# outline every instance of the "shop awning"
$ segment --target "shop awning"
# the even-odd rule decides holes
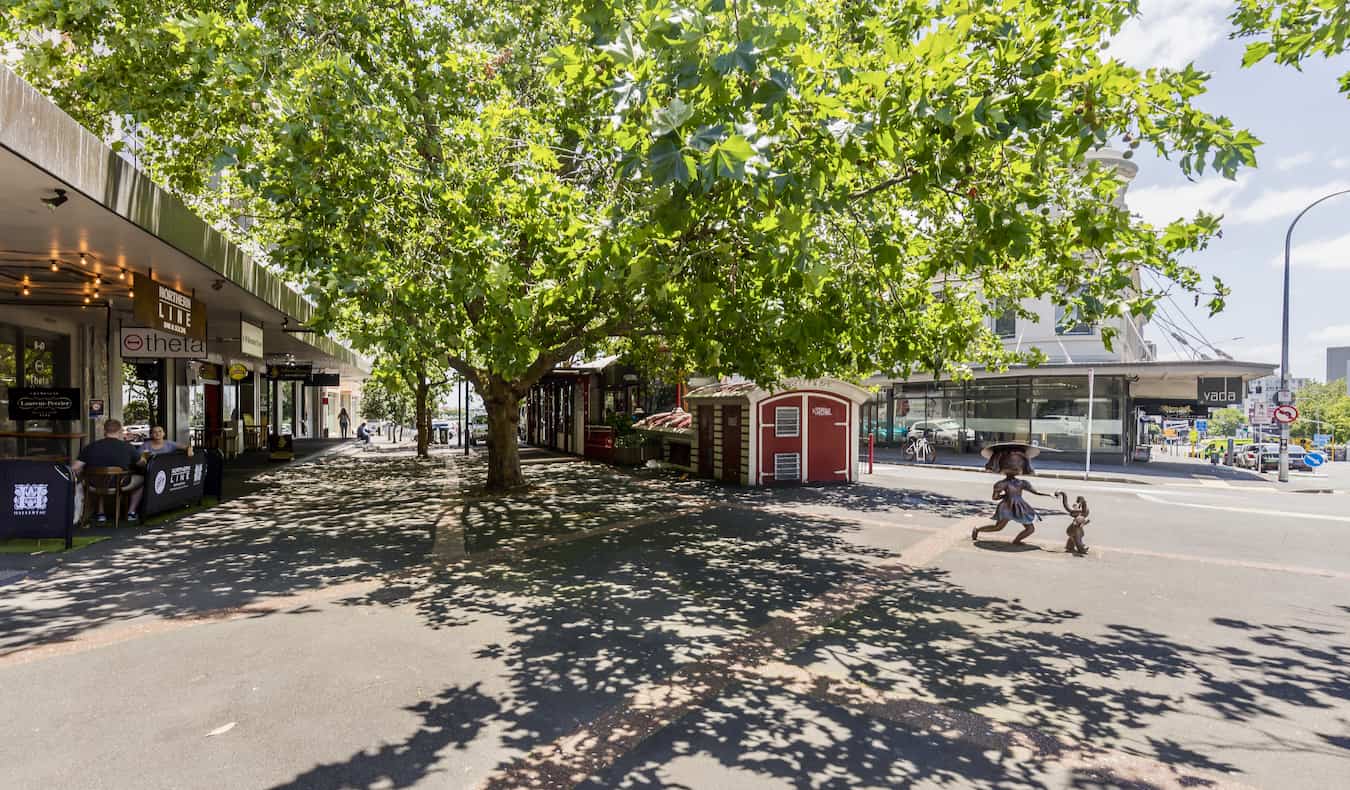
[[[317,369],[337,370],[344,378],[363,379],[371,363],[332,338],[303,330],[314,309],[297,290],[221,234],[8,69],[0,67],[0,184],[0,284],[6,300],[29,299],[35,304],[80,306],[97,274],[102,282],[93,308],[110,303],[113,319],[133,325],[129,283],[154,280],[195,296],[207,309],[208,351],[229,358],[240,357],[240,320],[264,327],[264,353],[312,361]],[[90,309],[80,321],[104,321],[105,309]]]

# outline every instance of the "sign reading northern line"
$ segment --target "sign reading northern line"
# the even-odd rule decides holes
[[[138,283],[135,290],[134,313],[136,320],[152,328],[204,341],[206,337],[206,310],[204,304],[190,296],[161,283],[142,284]]]

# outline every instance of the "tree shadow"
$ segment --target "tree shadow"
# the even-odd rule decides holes
[[[264,492],[229,501],[172,522],[94,545],[69,558],[52,571],[10,586],[0,604],[0,655],[42,644],[71,640],[92,629],[144,617],[174,618],[250,605],[276,597],[379,576],[423,560],[431,548],[433,528],[444,509],[442,466],[403,457],[338,456],[267,471],[252,479]]]
[[[435,697],[404,708],[421,719],[421,726],[401,742],[383,744],[377,748],[363,751],[344,761],[318,765],[285,783],[274,786],[273,790],[318,790],[324,788],[380,787],[393,788],[411,787],[427,777],[445,771],[438,766],[441,752],[447,748],[463,749],[477,737],[484,723],[501,712],[498,703],[480,690],[479,683],[466,688],[448,688]],[[447,776],[447,782],[455,781]]]

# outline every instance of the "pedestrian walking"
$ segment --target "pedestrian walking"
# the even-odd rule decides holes
[[[347,438],[350,425],[350,417],[346,409],[342,408],[339,413],[338,418],[341,436],[343,439]]]
[[[1000,472],[1005,478],[994,484],[992,499],[998,503],[995,514],[995,524],[973,529],[971,535],[973,541],[978,540],[979,533],[1002,531],[1011,520],[1023,525],[1023,529],[1011,542],[1016,545],[1022,544],[1035,530],[1035,523],[1041,516],[1025,499],[1023,493],[1052,496],[1034,489],[1030,482],[1020,479],[1020,475],[1035,474],[1029,461],[1040,453],[1040,448],[1016,442],[1004,442],[987,446],[980,451],[987,460],[986,470]]]

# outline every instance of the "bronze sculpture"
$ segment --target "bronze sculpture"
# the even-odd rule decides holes
[[[987,459],[986,470],[1001,472],[1005,477],[994,485],[992,499],[998,503],[995,514],[995,524],[973,529],[971,535],[972,540],[978,540],[979,533],[1002,531],[1011,520],[1023,525],[1023,530],[1011,541],[1015,545],[1021,545],[1035,530],[1035,521],[1042,517],[1023,497],[1024,492],[1045,496],[1052,496],[1036,490],[1029,481],[1020,479],[1020,475],[1035,474],[1029,461],[1040,453],[1039,447],[1017,442],[1003,442],[986,446],[980,453]]]
[[[1071,518],[1071,522],[1066,532],[1068,537],[1065,550],[1078,556],[1083,556],[1088,552],[1088,548],[1083,544],[1084,528],[1089,521],[1089,510],[1086,500],[1083,496],[1076,497],[1073,507],[1069,506],[1067,494],[1059,490],[1055,495],[1059,497],[1065,510]]]

